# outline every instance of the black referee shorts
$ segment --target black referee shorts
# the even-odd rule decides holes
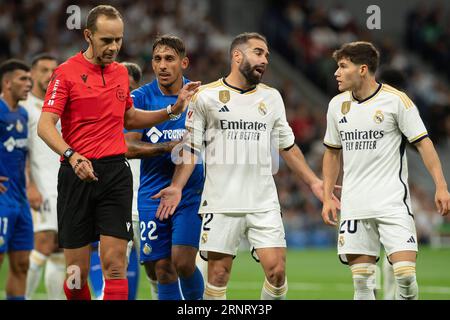
[[[100,234],[128,240],[133,240],[132,216],[133,180],[129,164],[123,155],[91,160],[94,170],[98,177],[98,182],[85,182],[79,179],[68,162],[62,162],[58,175],[58,192],[57,207],[59,247],[73,249],[82,247],[99,240]]]

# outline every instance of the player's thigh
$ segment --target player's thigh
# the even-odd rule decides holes
[[[10,272],[17,275],[22,274],[26,274],[28,270],[29,266],[29,260],[30,250],[19,250],[17,251],[9,251],[8,254]]]
[[[377,219],[380,236],[380,240],[384,247],[389,258],[392,263],[400,261],[415,261],[418,249],[417,240],[417,235],[414,220],[411,215],[404,213],[400,213],[387,216]]]
[[[13,226],[12,233],[8,250],[11,251],[31,251],[34,246],[34,238],[32,220],[30,209],[27,203],[27,205],[20,206],[19,210],[18,215]]]
[[[34,242],[35,246],[34,249],[39,252],[47,256],[56,251],[57,247],[57,235],[56,231],[48,230],[47,231],[43,231],[37,232],[34,233]]]
[[[281,214],[279,210],[272,210],[272,211],[257,213],[251,213],[246,215],[247,236],[251,246],[256,249],[258,256],[259,256],[260,249],[267,248],[285,248],[286,244],[284,226],[282,220]]]
[[[237,215],[218,213],[215,214],[208,213],[203,214],[200,241],[200,251],[213,252],[234,256],[237,254],[240,241],[245,232],[246,227],[245,214],[235,214]],[[208,252],[208,260],[210,255]]]
[[[177,209],[172,217],[172,246],[187,246],[192,247],[198,250],[199,244],[200,235],[202,223],[202,217],[198,213],[199,202],[195,202],[194,204],[188,205],[183,206]]]
[[[172,223],[171,218],[161,221],[155,217],[157,207],[149,210],[139,210],[140,244],[140,262],[155,261],[166,258],[170,258],[171,254],[172,240]]]
[[[337,244],[337,252],[342,263],[353,265],[351,264],[375,261],[379,257],[380,249],[380,239],[378,229],[374,219],[363,219],[361,220],[342,220],[339,225],[339,232]]]

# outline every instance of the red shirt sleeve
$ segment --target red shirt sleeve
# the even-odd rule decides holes
[[[61,116],[64,110],[66,104],[69,97],[69,91],[68,82],[65,77],[64,73],[58,67],[52,75],[51,80],[48,86],[43,106],[43,112],[50,112],[55,113]]]
[[[126,111],[130,109],[133,105],[133,100],[130,93],[130,90],[128,90],[127,93],[126,105],[125,109]]]

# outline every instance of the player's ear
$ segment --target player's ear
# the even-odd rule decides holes
[[[236,63],[240,64],[242,60],[242,52],[238,49],[237,48],[233,50],[232,57],[233,60],[237,62]]]
[[[185,58],[182,58],[181,62],[181,66],[183,70],[187,69],[187,68],[189,64],[189,58],[187,57],[183,57]]]
[[[365,76],[368,72],[368,66],[364,64],[360,65],[359,71],[361,76]]]

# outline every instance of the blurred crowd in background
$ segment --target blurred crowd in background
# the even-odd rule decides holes
[[[406,91],[418,107],[434,142],[450,148],[450,65],[450,13],[439,7],[418,7],[409,12],[405,21],[399,21],[405,28],[404,39],[397,41],[388,37],[376,40],[365,27],[359,25],[344,4],[327,7],[315,4],[311,1],[279,0],[269,2],[259,31],[267,37],[271,50],[280,53],[291,66],[301,72],[320,88],[329,99],[338,93],[333,74],[337,65],[331,57],[332,52],[344,42],[359,40],[373,41],[381,52],[381,65],[392,67],[404,73],[407,80]],[[181,37],[185,42],[190,63],[186,77],[206,83],[227,75],[229,68],[229,47],[233,34],[228,34],[210,17],[211,2],[204,0],[137,0],[133,1],[117,0],[111,2],[123,15],[125,23],[125,38],[118,60],[136,62],[142,67],[144,74],[143,83],[150,81],[154,78],[151,68],[152,46],[155,36],[168,33]],[[31,57],[40,52],[49,52],[57,56],[62,61],[87,47],[81,30],[68,30],[66,9],[73,4],[69,1],[39,1],[35,0],[9,1],[0,0],[0,61],[12,57],[21,58],[30,61]],[[324,225],[320,214],[321,204],[303,183],[282,164],[276,178],[289,246],[332,246],[336,240],[336,230]],[[320,174],[323,149],[322,141],[326,126],[326,106],[311,105],[306,98],[300,95],[291,81],[277,78],[270,70],[264,77],[264,82],[274,85],[283,95],[289,122],[294,132],[297,144],[301,147],[313,169]],[[440,224],[441,220],[434,207],[433,199],[418,184],[411,184],[411,193],[418,232],[421,242],[429,242],[436,226]],[[100,2],[81,0],[76,3],[81,9],[81,29],[88,11]]]

